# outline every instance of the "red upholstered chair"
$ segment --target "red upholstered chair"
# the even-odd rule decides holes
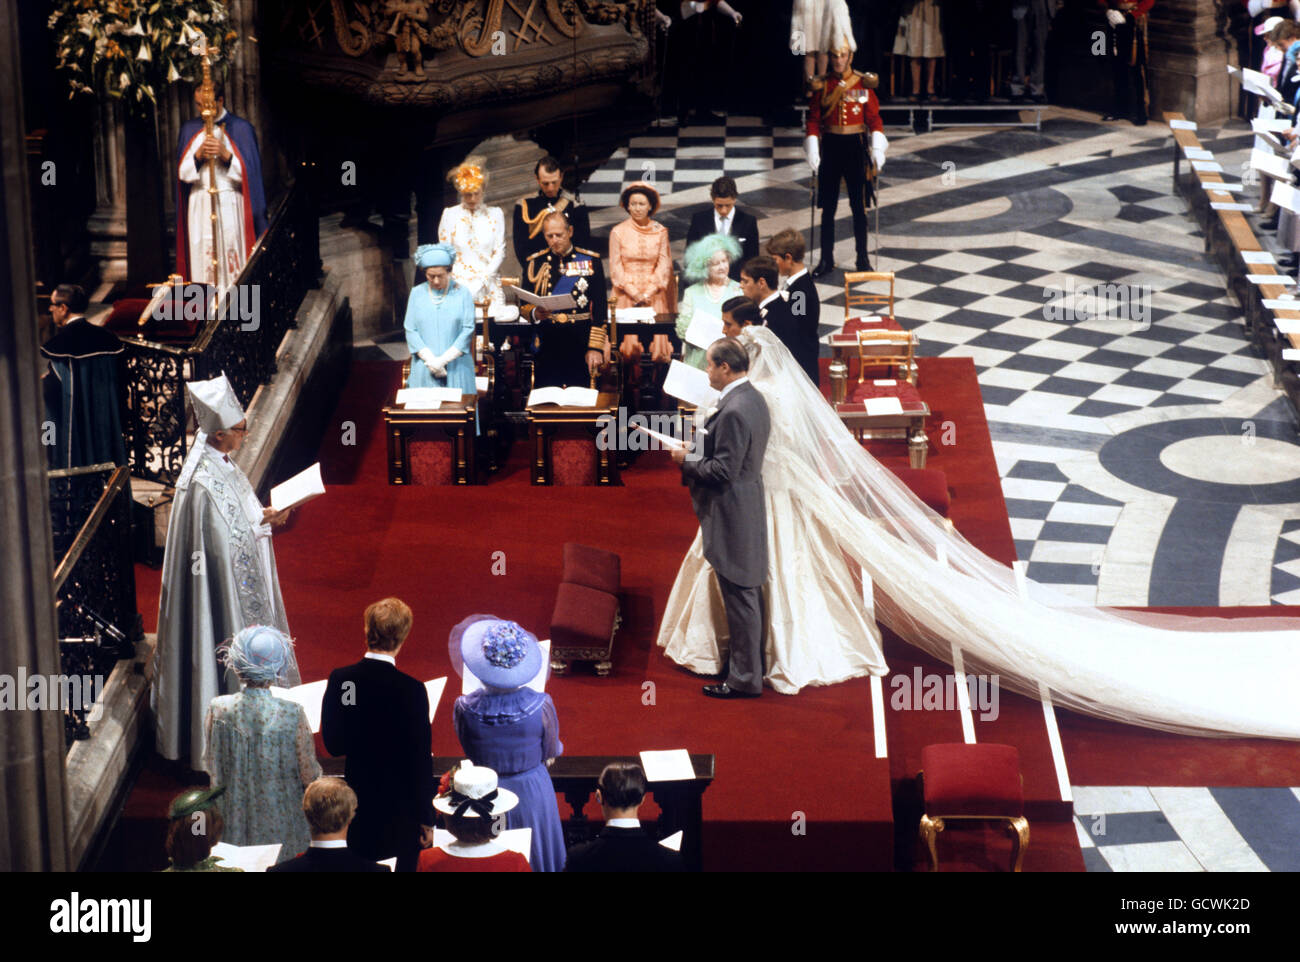
[[[945,472],[935,469],[915,469],[908,467],[891,467],[890,470],[924,503],[942,517],[947,517],[950,507],[950,498]]]
[[[577,584],[615,596],[619,594],[621,587],[621,560],[618,554],[586,545],[570,542],[563,545],[563,565],[562,582]]]
[[[563,673],[571,660],[594,661],[597,674],[602,676],[608,675],[612,668],[612,653],[613,637],[620,621],[617,596],[580,584],[561,582],[551,620],[551,669],[558,674]]]
[[[934,871],[940,870],[936,844],[938,833],[944,830],[946,821],[954,819],[1002,820],[1015,835],[1011,871],[1019,873],[1030,836],[1029,825],[1024,815],[1023,779],[1020,773],[1018,751],[1013,745],[949,743],[925,746],[922,752],[922,771],[924,810],[920,822],[920,834],[927,844]]]

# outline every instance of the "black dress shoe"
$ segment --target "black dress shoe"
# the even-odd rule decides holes
[[[831,273],[835,270],[834,262],[824,259],[817,264],[812,273],[813,278],[819,278]]]
[[[855,266],[855,271],[871,271],[872,269],[868,256],[859,256],[856,261]]]
[[[1260,230],[1265,231],[1273,231],[1277,230],[1279,225],[1278,218],[1274,216],[1260,222],[1259,225]]]
[[[720,684],[703,686],[702,690],[705,695],[710,697],[723,699],[756,698],[760,697],[760,693],[749,693],[730,688],[725,682]]]

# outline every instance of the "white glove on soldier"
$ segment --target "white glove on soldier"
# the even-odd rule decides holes
[[[873,131],[871,135],[871,148],[872,154],[877,170],[882,170],[885,163],[888,141],[882,131]]]
[[[817,173],[820,163],[819,139],[815,136],[808,136],[805,140],[805,149],[808,163],[813,173]]]
[[[1113,9],[1107,9],[1106,14],[1109,24],[1113,27],[1117,27],[1123,24],[1125,20],[1125,16],[1121,11]]]

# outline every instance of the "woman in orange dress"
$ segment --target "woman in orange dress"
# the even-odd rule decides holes
[[[675,313],[677,309],[676,282],[669,250],[668,230],[665,226],[651,219],[660,207],[659,193],[644,181],[630,184],[622,193],[619,204],[629,213],[628,219],[612,228],[609,239],[609,263],[613,292],[613,308],[649,307],[657,314]],[[618,349],[625,359],[633,363],[644,349],[637,333],[627,333]],[[671,360],[672,348],[667,334],[655,334],[651,346],[652,360],[665,362]]]

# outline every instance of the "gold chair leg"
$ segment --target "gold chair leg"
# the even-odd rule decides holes
[[[1015,835],[1011,872],[1020,872],[1025,852],[1029,843],[1030,835],[1029,823],[1025,817],[1021,816],[1008,820],[1008,826]]]
[[[922,814],[920,822],[920,833],[927,846],[932,864],[932,871],[939,872],[939,865],[936,842],[938,833],[944,831],[944,822],[942,818],[930,818],[927,814]]]

